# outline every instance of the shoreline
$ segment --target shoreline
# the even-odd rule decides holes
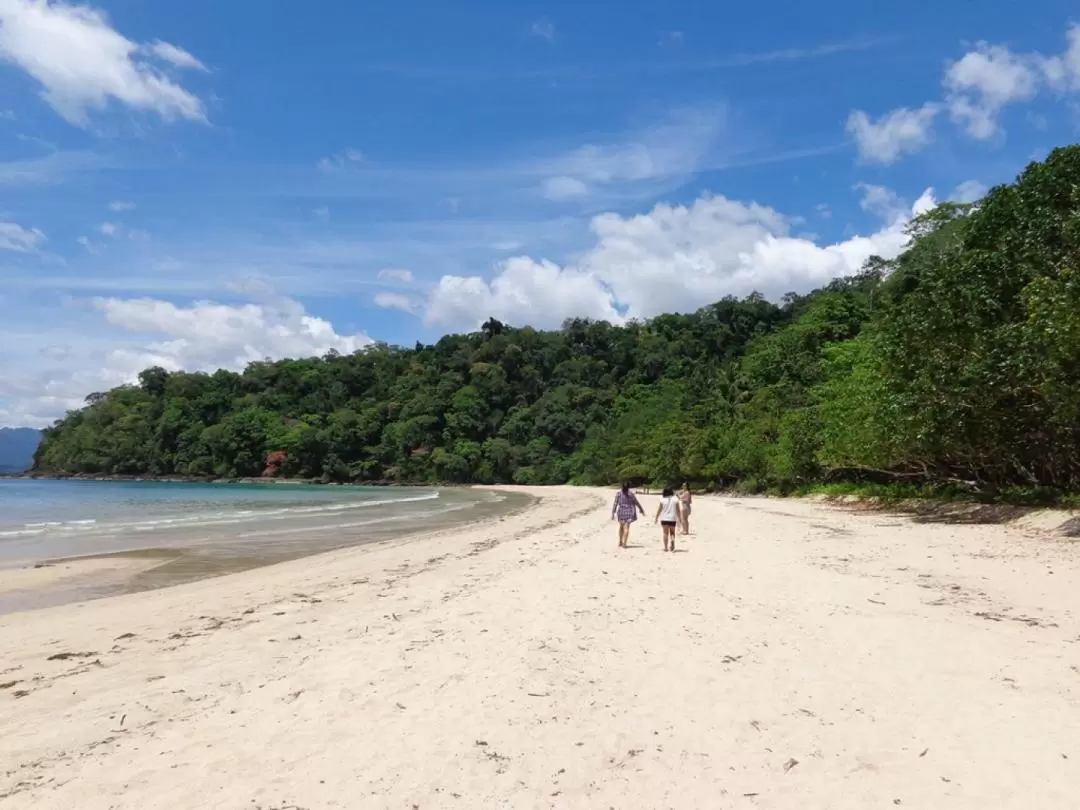
[[[31,470],[18,473],[0,473],[0,479],[58,481],[165,483],[299,485],[351,487],[411,487],[469,488],[476,485],[466,484],[379,480],[341,482],[324,480],[320,478],[242,477],[207,476],[187,476],[171,475],[165,476],[143,475],[104,475],[80,473],[42,472]]]
[[[337,540],[329,543],[324,539],[332,529],[313,522],[288,529],[298,548],[284,553],[252,541],[238,558],[235,553],[223,555],[215,549],[229,545],[234,531],[221,532],[219,540],[190,545],[180,538],[173,544],[103,549],[86,553],[32,556],[0,563],[0,616],[31,610],[172,587],[319,556],[350,548],[363,548],[385,542],[407,543],[419,537],[428,537],[456,530],[476,520],[505,519],[527,510],[536,498],[508,491],[504,500],[492,504],[479,499],[464,508],[454,509],[432,516],[405,513],[378,519],[351,533],[349,541]],[[248,534],[260,534],[255,525],[246,528]],[[260,525],[269,535],[281,530]]]
[[[812,489],[802,494],[743,493],[736,488],[720,489],[699,489],[692,490],[696,496],[775,500],[795,499],[870,510],[892,511],[924,518],[954,519],[958,522],[1001,524],[1028,516],[1058,513],[1065,515],[1058,532],[1068,537],[1080,537],[1080,511],[1070,501],[1019,503],[1009,499],[994,498],[973,493],[966,497],[947,498],[934,495],[893,497],[872,494],[819,492]],[[238,485],[284,485],[355,488],[434,488],[460,490],[514,487],[509,483],[482,484],[384,480],[338,482],[314,478],[183,476],[101,475],[77,473],[40,472],[29,470],[20,473],[0,472],[0,479],[25,480]],[[600,487],[567,483],[555,486],[595,489]],[[645,489],[643,494],[655,494],[660,490]],[[633,491],[643,495],[642,487],[635,486]],[[974,514],[982,515],[974,520],[969,518]],[[610,483],[609,488],[615,488],[618,483]]]
[[[1076,545],[1018,526],[919,524],[895,515],[844,510],[802,500],[695,497],[692,534],[666,555],[650,519],[633,526],[628,550],[616,550],[608,489],[511,488],[536,500],[517,514],[397,542],[392,540],[158,590],[0,617],[0,808],[87,810],[400,807],[442,808],[719,807],[778,810],[807,806],[852,810],[881,806],[1071,810],[1080,773],[1080,599]]]

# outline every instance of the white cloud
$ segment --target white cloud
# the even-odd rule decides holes
[[[417,311],[418,305],[410,296],[400,293],[383,291],[376,294],[373,299],[374,303],[379,307],[385,309],[393,309],[412,314]]]
[[[104,13],[86,5],[74,5],[58,0],[0,0],[0,58],[21,68],[42,85],[42,97],[62,116],[74,125],[87,126],[90,112],[104,110],[111,100],[138,110],[156,113],[166,120],[181,118],[199,121],[206,120],[203,104],[197,97],[175,82],[153,63],[154,57],[161,61],[163,52],[171,54],[170,65],[181,67],[175,60],[184,51],[164,43],[142,46],[129,40],[111,27]]]
[[[981,140],[992,138],[999,133],[998,115],[1007,104],[1033,99],[1038,91],[1040,76],[1032,57],[1013,54],[1007,47],[977,43],[976,49],[947,67],[943,81],[951,119],[964,126],[971,137]]]
[[[971,180],[961,183],[948,198],[956,202],[966,203],[975,202],[982,198],[989,190],[987,186],[979,181]]]
[[[45,236],[43,232],[36,228],[27,229],[15,223],[5,222],[0,222],[0,250],[5,250],[24,253],[36,251],[45,241]]]
[[[549,21],[542,20],[533,23],[530,28],[530,32],[533,36],[547,40],[549,42],[553,42],[555,38],[556,32],[554,24]]]
[[[111,238],[116,238],[118,235],[120,226],[115,223],[109,222],[105,222],[100,225],[98,229],[102,234]]]
[[[318,208],[314,209],[313,213],[321,219],[325,219],[329,218],[330,214],[330,210],[327,206],[323,206]]]
[[[540,189],[542,195],[553,200],[571,200],[614,188],[623,191],[645,184],[657,184],[687,177],[700,170],[715,148],[725,122],[724,110],[715,108],[680,111],[663,122],[642,130],[630,133],[609,143],[589,143],[564,153],[538,160],[523,168],[529,173],[544,177]]]
[[[472,329],[491,316],[513,323],[553,328],[572,315],[619,321],[670,312],[691,311],[729,295],[742,296],[757,291],[775,300],[788,291],[804,292],[838,277],[858,271],[869,256],[895,257],[906,244],[905,226],[912,214],[927,210],[935,203],[929,190],[902,215],[895,215],[879,232],[825,245],[790,234],[792,220],[765,206],[734,201],[718,196],[702,196],[689,206],[657,205],[647,214],[626,217],[611,213],[594,217],[591,228],[596,241],[570,267],[520,256],[499,264],[491,281],[480,277],[444,276],[431,292],[425,317],[428,324]],[[895,202],[888,194],[873,192],[871,206],[880,211],[882,201]]]
[[[252,361],[321,355],[332,349],[349,354],[373,343],[366,334],[339,334],[330,322],[308,314],[300,303],[286,298],[232,306],[203,300],[185,305],[154,299],[96,298],[86,315],[103,317],[106,324],[84,322],[60,339],[55,329],[37,334],[0,334],[0,361],[6,369],[0,381],[0,422],[40,425],[49,423],[69,409],[79,407],[88,394],[135,381],[140,370],[156,365],[170,370],[211,371],[221,368],[239,370]],[[5,348],[19,344],[19,353],[5,353]]]
[[[1067,32],[1067,48],[1062,55],[1039,59],[1039,63],[1045,77],[1051,87],[1057,90],[1080,90],[1080,25],[1073,25]]]
[[[1061,54],[1047,56],[1041,53],[1015,53],[1005,46],[979,42],[959,59],[947,64],[942,78],[943,102],[931,101],[916,109],[900,108],[873,121],[864,111],[852,111],[847,122],[847,130],[855,139],[861,159],[886,164],[894,162],[904,154],[918,152],[932,140],[932,128],[937,112],[946,109],[950,119],[970,137],[987,142],[1004,134],[999,119],[1007,106],[1034,100],[1046,87],[1059,93],[1080,92],[1080,25],[1071,25],[1066,33],[1067,47]],[[1039,127],[1041,117],[1032,113],[1029,118],[1035,126]]]
[[[134,203],[126,201],[113,201],[108,206],[111,211],[120,213],[134,210],[136,206]]]
[[[413,274],[409,269],[395,268],[384,268],[378,272],[378,280],[408,285],[412,284],[414,280]]]
[[[208,68],[200,61],[188,52],[174,45],[160,40],[143,47],[145,51],[181,69],[192,69],[208,73]]]
[[[663,133],[642,133],[643,141],[646,137],[649,142],[633,141],[604,145],[588,144],[553,160],[550,168],[561,170],[560,175],[571,178],[579,178],[598,183],[608,183],[618,180],[637,181],[692,170],[700,153],[715,134],[715,127],[706,126],[707,131],[689,131],[681,127],[665,129]],[[679,142],[674,144],[667,138],[674,134]]]
[[[558,176],[547,179],[543,185],[543,195],[549,199],[558,201],[581,197],[588,194],[589,188],[584,182],[574,177]]]
[[[831,219],[832,215],[832,209],[827,203],[821,203],[814,207],[821,219]]]
[[[127,232],[129,240],[137,242],[145,242],[150,240],[150,235],[148,231],[137,229],[132,229]]]
[[[65,151],[51,151],[42,157],[0,162],[0,187],[7,186],[42,185],[61,183],[74,176],[106,169],[119,168],[122,164],[115,159],[91,152]]]
[[[321,171],[326,172],[333,172],[342,170],[351,165],[361,163],[365,161],[365,157],[363,153],[355,149],[348,149],[341,153],[335,154],[321,159],[316,163],[316,167]]]
[[[424,318],[428,324],[450,327],[474,328],[490,317],[518,324],[528,324],[540,327],[556,327],[569,317],[577,315],[619,322],[622,318],[614,306],[611,295],[593,275],[571,268],[562,268],[549,261],[536,261],[528,257],[515,257],[501,263],[494,279],[489,282],[479,277],[443,276],[429,298]]]
[[[885,164],[892,164],[904,154],[917,152],[930,143],[933,137],[933,122],[941,107],[936,104],[927,104],[916,109],[898,108],[873,121],[864,111],[855,111],[850,114],[847,124],[847,131],[855,140],[859,155],[864,161]]]
[[[300,357],[322,354],[333,349],[349,354],[373,342],[365,335],[339,335],[330,322],[307,314],[302,305],[290,299],[233,306],[203,300],[184,307],[157,299],[96,298],[93,303],[109,323],[129,332],[163,336],[162,341],[148,343],[138,349],[115,350],[110,356],[116,360],[131,359],[133,363],[124,369],[130,376],[148,365],[156,364],[171,370],[213,370],[217,368],[239,368],[247,363],[265,358]]]
[[[903,218],[910,212],[910,206],[906,206],[900,198],[894,191],[883,186],[860,183],[855,188],[862,192],[860,207],[864,210],[877,216],[890,223]]]

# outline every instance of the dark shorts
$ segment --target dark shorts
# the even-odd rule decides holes
[[[661,521],[661,525],[665,527],[674,527],[678,524],[677,523],[676,521]]]

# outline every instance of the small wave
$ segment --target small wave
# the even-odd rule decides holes
[[[292,518],[334,514],[373,507],[430,501],[440,498],[440,491],[403,498],[386,498],[260,510],[256,509],[224,510],[187,515],[166,516],[141,520],[100,523],[94,519],[32,523],[25,524],[21,527],[0,531],[0,538],[34,536],[44,534],[81,534],[93,530],[95,534],[130,532],[151,532],[165,530],[241,524],[261,520],[284,520]]]
[[[46,534],[46,529],[42,528],[38,528],[36,529],[24,529],[5,531],[0,531],[0,538],[11,537],[21,537],[41,535]]]

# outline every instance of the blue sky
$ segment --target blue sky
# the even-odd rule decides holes
[[[407,344],[475,326],[490,316],[550,328],[571,315],[624,319],[694,309],[729,293],[805,291],[855,268],[870,254],[893,255],[903,247],[903,222],[933,200],[974,198],[1052,148],[1075,140],[1080,96],[1080,38],[1065,2],[1033,0],[1022,5],[913,2],[896,7],[854,2],[731,4],[400,2],[384,6],[328,1],[312,5],[195,0],[170,4],[109,0],[86,5],[30,0],[0,0],[0,424],[47,424],[89,393],[128,381],[141,367],[239,368],[252,359],[355,350],[373,339]]]

